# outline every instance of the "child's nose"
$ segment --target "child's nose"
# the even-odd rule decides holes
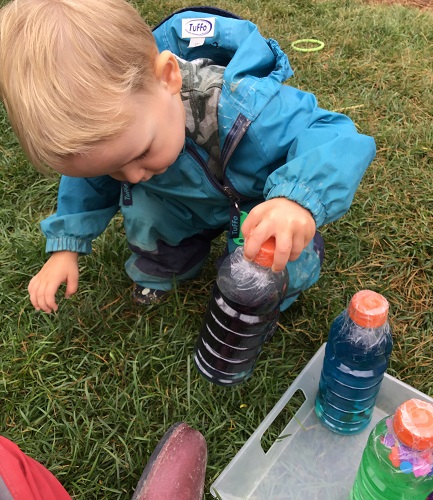
[[[133,184],[140,182],[145,176],[146,178],[145,171],[136,169],[132,169],[130,170],[124,171],[124,174],[125,180]]]

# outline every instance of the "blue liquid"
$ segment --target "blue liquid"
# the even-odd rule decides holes
[[[317,416],[328,429],[341,434],[354,434],[362,431],[369,424],[384,374],[387,369],[392,348],[392,336],[388,323],[378,328],[365,328],[357,326],[344,311],[336,319],[332,324],[328,339],[315,407]]]

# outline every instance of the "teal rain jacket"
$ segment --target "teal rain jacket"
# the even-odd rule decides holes
[[[181,281],[196,275],[207,257],[210,239],[230,225],[230,208],[236,203],[245,211],[262,201],[277,197],[285,197],[298,203],[311,212],[318,227],[336,220],[347,212],[364,172],[375,156],[375,144],[372,138],[358,133],[352,121],[346,116],[319,108],[314,95],[283,84],[293,73],[287,57],[275,40],[263,38],[255,25],[249,21],[191,10],[174,14],[156,28],[154,34],[159,50],[168,50],[188,61],[205,57],[225,67],[224,77],[218,110],[222,181],[217,180],[207,167],[208,153],[187,138],[184,149],[174,164],[163,174],[132,186],[105,176],[93,178],[75,178],[63,176],[60,183],[57,212],[40,224],[47,239],[46,251],[70,250],[84,254],[91,252],[92,240],[102,233],[119,208],[123,215],[127,239],[133,254],[126,264],[126,269],[132,280],[144,286],[160,289],[171,289],[174,277]],[[311,243],[297,261],[288,263],[290,282],[288,295],[292,297],[318,280],[321,265]],[[182,18],[210,19],[214,26],[214,34],[197,47],[191,46],[189,38],[182,38]]]

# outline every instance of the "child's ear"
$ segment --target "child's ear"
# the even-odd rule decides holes
[[[173,94],[180,92],[182,84],[182,79],[178,61],[172,52],[166,50],[158,54],[155,65],[155,75],[158,81],[166,85],[170,92]]]

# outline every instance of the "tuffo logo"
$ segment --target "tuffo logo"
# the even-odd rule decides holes
[[[214,28],[214,18],[205,19],[203,18],[196,18],[194,19],[183,19],[183,37],[206,37],[213,36]]]
[[[194,19],[196,20],[191,20],[186,24],[185,28],[186,32],[191,35],[200,36],[205,36],[211,32],[213,26],[212,23],[205,19]]]

